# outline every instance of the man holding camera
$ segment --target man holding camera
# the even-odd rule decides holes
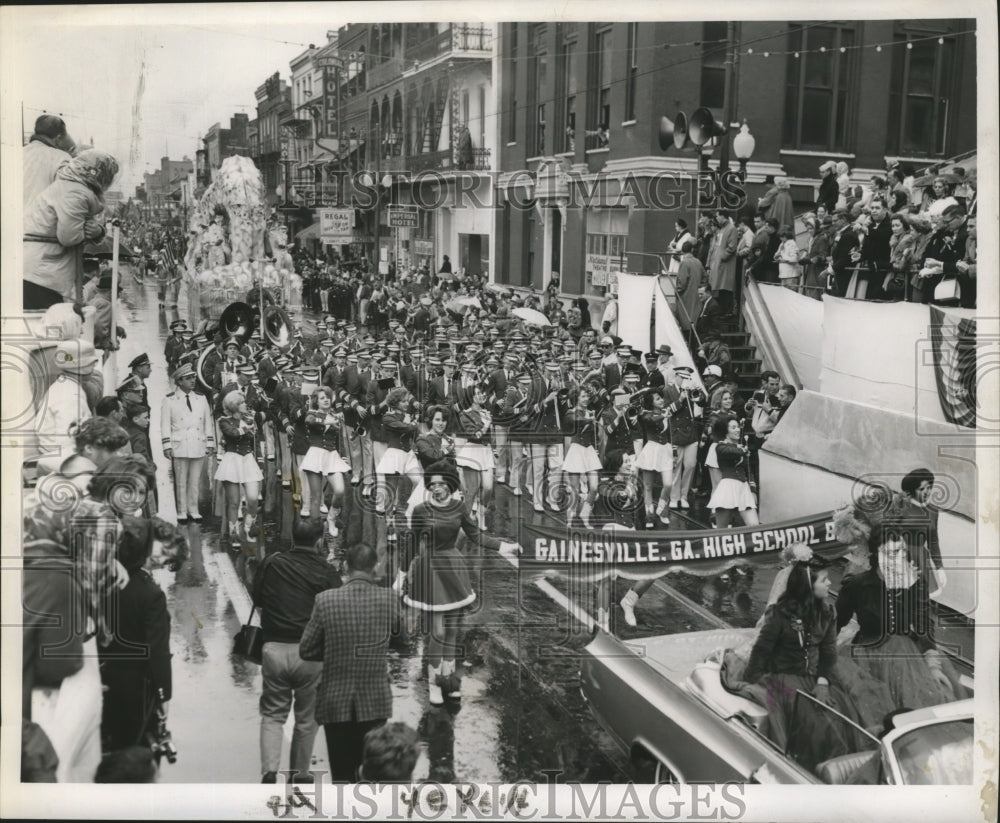
[[[750,450],[751,483],[759,483],[759,450],[776,424],[778,417],[774,414],[780,407],[778,396],[782,381],[776,371],[763,371],[761,386],[745,405],[745,412],[751,423],[753,433],[749,435],[747,444]]]

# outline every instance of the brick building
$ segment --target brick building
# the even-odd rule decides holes
[[[727,22],[561,23],[503,23],[499,28],[498,112],[501,202],[496,212],[497,282],[541,288],[556,274],[564,293],[600,296],[610,260],[618,259],[637,272],[650,261],[636,253],[661,253],[673,235],[673,221],[680,216],[693,225],[695,197],[689,195],[664,208],[640,209],[642,188],[656,174],[676,175],[678,192],[690,191],[690,177],[699,169],[698,153],[659,148],[659,119],[707,105],[717,120],[724,119]],[[751,204],[763,193],[768,175],[788,175],[798,213],[812,204],[819,181],[818,167],[826,160],[845,161],[852,169],[852,179],[865,183],[893,157],[918,168],[976,148],[976,44],[973,19],[843,21],[818,23],[744,22],[736,25],[735,126],[745,119],[757,145],[747,165],[746,190]],[[707,163],[718,169],[721,150],[716,147]],[[531,209],[516,205],[534,199]]]

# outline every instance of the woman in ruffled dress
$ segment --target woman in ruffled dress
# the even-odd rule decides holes
[[[914,710],[960,699],[968,695],[952,665],[938,649],[934,639],[927,576],[921,573],[921,558],[916,557],[925,523],[898,518],[873,527],[868,541],[870,569],[845,578],[836,603],[838,630],[856,618],[859,628],[850,645],[845,647],[841,657],[846,659],[841,667],[844,683],[864,717],[863,725],[881,727],[886,715],[900,709]],[[867,674],[888,687],[888,699],[870,689],[860,692]],[[851,668],[852,661],[860,673]]]
[[[470,582],[468,558],[456,547],[460,532],[483,548],[518,552],[517,544],[508,544],[481,532],[469,515],[459,488],[458,470],[452,461],[442,461],[424,468],[424,482],[427,492],[426,500],[418,505],[413,515],[411,532],[414,546],[418,553],[409,565],[409,587],[404,599],[405,604],[430,616],[430,633],[426,649],[429,696],[432,705],[441,705],[444,696],[454,699],[461,698],[460,681],[455,665],[462,614],[477,596]]]
[[[254,448],[256,433],[254,413],[247,405],[245,396],[240,391],[231,391],[224,398],[222,404],[224,414],[220,417],[218,423],[222,436],[224,451],[214,478],[222,483],[227,499],[227,507],[231,518],[236,517],[240,507],[241,492],[246,495],[247,507],[244,528],[248,542],[255,542],[253,528],[258,512],[260,489],[263,474],[256,461]],[[237,540],[238,521],[231,519],[229,525],[229,533],[235,544]]]

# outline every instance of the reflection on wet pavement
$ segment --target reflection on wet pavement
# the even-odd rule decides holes
[[[562,780],[625,780],[628,774],[622,757],[592,719],[579,692],[579,653],[590,635],[504,560],[491,553],[474,559],[474,585],[480,597],[466,618],[462,703],[437,708],[429,706],[421,641],[415,641],[409,655],[389,654],[394,718],[417,728],[425,749],[414,776],[442,781],[543,781],[547,770],[560,770]],[[191,556],[180,572],[157,571],[156,580],[166,593],[171,614],[174,687],[168,722],[180,754],[175,765],[163,764],[160,781],[182,783],[259,782],[258,702],[261,686],[260,668],[232,655],[232,639],[250,611],[244,560],[220,544],[219,519],[213,516],[208,482],[202,503],[203,523],[187,525]],[[143,350],[150,352],[155,367],[147,383],[154,411],[150,437],[157,444],[159,402],[169,389],[161,352],[174,312],[157,311],[155,293],[132,285],[132,308],[125,323],[129,335],[118,358],[124,363]],[[270,552],[288,546],[293,510],[291,494],[272,478],[265,489],[265,545]],[[375,517],[370,504],[351,499],[344,506],[345,540],[385,541],[385,522]],[[493,533],[511,536],[522,504],[500,490]],[[174,510],[166,463],[156,448],[162,515],[171,520]],[[326,769],[326,747],[321,729],[314,751],[313,768]],[[283,764],[287,763],[291,721],[287,724]]]

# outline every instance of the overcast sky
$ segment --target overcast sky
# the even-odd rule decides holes
[[[327,29],[336,29],[342,21],[328,19],[337,6],[329,4],[321,17],[307,12],[291,15],[287,7],[268,7],[269,20],[261,19],[259,6],[257,23],[241,24],[252,17],[233,5],[220,14],[217,6],[189,6],[184,9],[145,6],[140,13],[142,20],[127,11],[78,13],[71,9],[58,15],[42,9],[21,8],[24,23],[11,43],[15,50],[17,100],[23,103],[24,127],[30,133],[36,117],[44,111],[62,114],[77,143],[90,143],[115,155],[123,169],[115,187],[131,195],[148,163],[158,167],[160,156],[194,158],[200,137],[217,121],[227,125],[233,113],[244,112],[255,118],[254,89],[276,70],[288,81],[290,61],[310,44],[325,45]]]

